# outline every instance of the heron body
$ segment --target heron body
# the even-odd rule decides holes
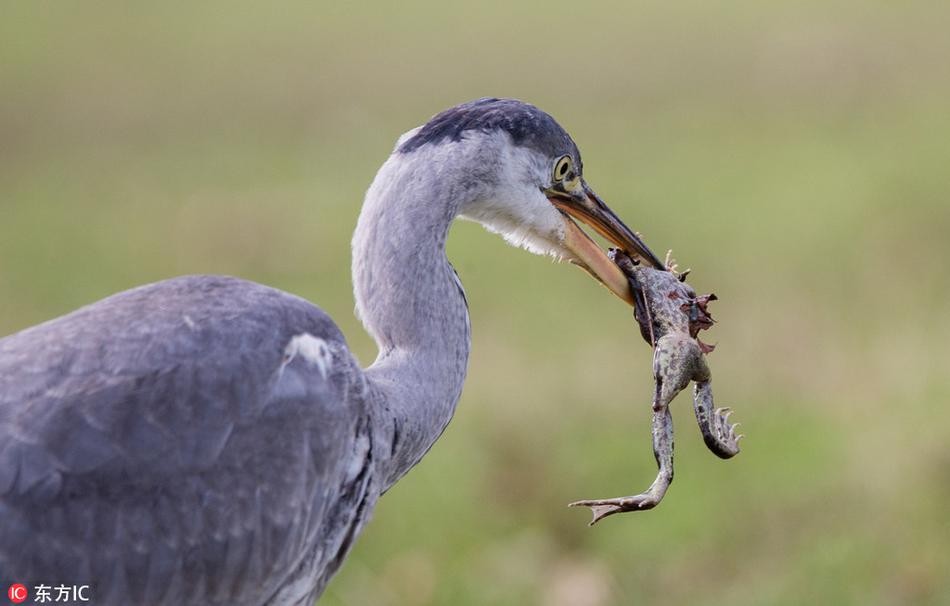
[[[287,604],[306,603],[339,564],[374,503],[379,490],[371,480],[372,454],[365,381],[333,322],[317,308],[303,300],[260,285],[229,278],[197,276],[170,280],[131,290],[0,341],[0,425],[3,429],[0,475],[0,566],[4,579],[53,584],[61,582],[91,584],[95,603],[107,604]],[[312,339],[310,350],[300,351],[301,339]]]
[[[298,297],[251,282],[216,276],[179,277],[125,292],[0,340],[0,582],[89,584],[96,604],[310,604],[318,597],[369,518],[379,496],[421,459],[451,420],[465,377],[470,341],[468,310],[462,287],[444,252],[449,226],[458,215],[477,220],[515,244],[575,261],[629,302],[626,279],[603,260],[567,215],[587,220],[648,261],[653,254],[606,209],[580,178],[580,158],[572,139],[545,113],[520,101],[484,99],[451,109],[402,137],[368,191],[353,240],[353,276],[358,315],[379,346],[379,358],[365,370],[356,362],[334,322],[316,306]]]

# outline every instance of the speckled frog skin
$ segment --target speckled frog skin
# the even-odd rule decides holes
[[[673,478],[673,425],[668,403],[691,382],[695,382],[694,395],[695,414],[707,446],[714,454],[726,460],[739,452],[738,440],[742,437],[735,434],[736,425],[728,424],[729,408],[714,409],[710,372],[704,356],[714,349],[698,339],[699,331],[710,327],[713,321],[706,308],[708,303],[716,299],[714,294],[700,296],[684,281],[687,274],[658,270],[636,264],[622,252],[611,250],[611,258],[628,275],[636,300],[635,313],[643,338],[654,348],[653,369],[655,383],[653,401],[653,445],[659,471],[654,483],[644,492],[634,496],[578,501],[570,505],[590,507],[593,513],[592,524],[614,513],[646,510],[655,507],[664,496]]]

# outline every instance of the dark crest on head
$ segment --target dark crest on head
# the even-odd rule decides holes
[[[573,156],[580,169],[581,165],[580,154],[573,140],[550,115],[532,105],[513,99],[483,98],[450,108],[435,116],[397,149],[401,153],[409,153],[428,143],[439,143],[445,140],[460,141],[466,131],[478,131],[486,133],[501,130],[509,134],[514,144],[531,148],[552,157],[568,154]]]

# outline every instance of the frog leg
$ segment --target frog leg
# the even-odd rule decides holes
[[[696,381],[694,389],[694,407],[697,420],[705,442],[709,450],[721,458],[728,459],[738,454],[740,450],[738,442],[744,436],[735,434],[735,430],[739,423],[729,424],[728,419],[733,411],[728,407],[716,409],[714,407],[711,379],[707,371],[705,380]]]
[[[663,407],[659,410],[655,410],[653,416],[653,447],[659,470],[657,477],[646,491],[638,495],[605,499],[579,501],[571,503],[570,507],[586,506],[590,508],[593,516],[589,525],[593,525],[605,517],[620,512],[649,510],[656,506],[664,496],[673,478],[673,430],[672,417],[667,407]]]
[[[570,503],[570,507],[585,506],[590,508],[593,515],[590,526],[607,516],[622,512],[647,510],[656,507],[663,498],[673,479],[673,424],[668,403],[688,384],[689,378],[680,373],[675,375],[677,369],[682,369],[682,342],[668,337],[664,337],[659,340],[654,356],[655,389],[653,407],[652,437],[654,454],[658,467],[658,473],[654,481],[646,491],[637,495],[607,499],[585,500]]]

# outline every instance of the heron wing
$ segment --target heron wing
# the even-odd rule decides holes
[[[91,582],[96,603],[207,604],[265,603],[293,575],[311,575],[335,557],[351,524],[358,523],[342,499],[364,499],[369,451],[368,421],[363,405],[363,378],[338,329],[322,311],[302,299],[262,286],[230,278],[199,276],[171,280],[127,291],[63,317],[0,340],[0,577],[38,583]]]

